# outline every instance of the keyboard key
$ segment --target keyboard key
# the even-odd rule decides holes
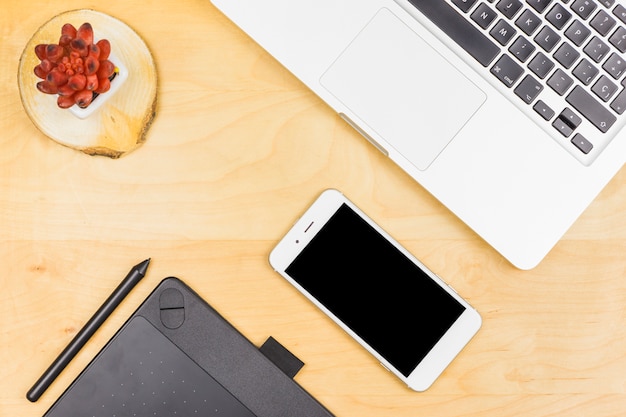
[[[559,131],[564,137],[568,137],[573,133],[574,129],[566,121],[559,117],[558,117],[553,121],[552,126]]]
[[[526,0],[526,2],[538,12],[541,13],[545,10],[552,0]]]
[[[570,109],[566,108],[560,113],[559,118],[560,118],[565,121],[574,129],[578,127],[582,122],[582,119]]]
[[[608,41],[617,49],[622,53],[626,53],[626,29],[623,27],[619,27],[611,36]]]
[[[535,50],[535,46],[522,36],[519,36],[511,46],[508,51],[521,62],[525,62]]]
[[[577,46],[581,46],[586,39],[588,38],[592,31],[583,24],[583,23],[576,19],[568,28],[565,32],[565,36]]]
[[[548,121],[554,117],[555,112],[544,102],[542,100],[538,100],[536,104],[532,108],[543,118],[547,121]]]
[[[522,4],[520,0],[501,0],[497,3],[496,7],[503,15],[509,19],[512,19],[522,7]]]
[[[615,26],[616,22],[606,11],[600,10],[594,17],[591,21],[590,24],[597,32],[603,36],[606,36],[613,27]]]
[[[571,139],[571,143],[575,145],[579,150],[585,154],[587,154],[592,150],[593,146],[585,137],[578,133]]]
[[[476,0],[452,0],[452,1],[461,11],[465,13],[469,11],[471,8],[476,2]]]
[[[507,55],[502,55],[496,63],[491,69],[491,73],[495,75],[503,84],[510,88],[520,77],[524,71],[522,67],[515,62],[512,58]]]
[[[597,7],[594,1],[587,0],[577,0],[572,4],[571,8],[575,13],[583,19],[586,20]]]
[[[579,58],[580,54],[577,50],[568,43],[564,41],[554,54],[553,56],[557,62],[558,62],[562,65],[568,70],[576,61]]]
[[[626,71],[626,60],[619,55],[614,53],[612,53],[604,64],[603,69],[611,76],[617,81]]]
[[[490,32],[490,35],[499,43],[503,46],[506,46],[515,35],[517,31],[513,27],[504,20],[500,18],[500,21],[494,26]]]
[[[514,90],[515,94],[528,104],[532,103],[543,89],[543,86],[535,79],[530,75],[526,75],[524,79],[520,83]]]
[[[575,68],[573,71],[574,76],[579,80],[585,85],[589,85],[597,75],[599,71],[594,64],[587,60],[588,59],[583,58]]]
[[[550,52],[556,45],[560,41],[560,37],[554,30],[547,26],[544,26],[539,33],[535,36],[534,40],[536,41],[538,45],[542,47],[545,51]]]
[[[493,22],[497,15],[497,13],[487,5],[482,2],[475,10],[471,15],[472,20],[478,24],[482,29],[485,29]]]
[[[604,102],[608,102],[618,89],[617,85],[610,81],[609,77],[602,75],[594,85],[591,90]]]
[[[573,79],[567,75],[564,71],[559,68],[551,75],[547,82],[548,85],[558,94],[562,96],[566,93],[573,83]]]
[[[471,24],[463,15],[458,12],[451,6],[445,2],[428,0],[409,0],[411,3],[462,48],[466,51],[484,67],[488,66],[500,52],[500,48],[478,29]]]
[[[585,47],[584,51],[590,58],[596,62],[600,62],[605,56],[609,51],[609,47],[598,37],[594,36]]]
[[[602,132],[605,133],[611,128],[616,121],[616,117],[612,114],[603,106],[580,86],[576,86],[566,98],[566,101],[571,105],[597,128]]]
[[[556,3],[552,8],[546,15],[546,18],[556,29],[561,30],[570,19],[572,15],[563,5]]]
[[[546,56],[542,52],[538,52],[528,65],[528,68],[536,75],[543,80],[554,66],[554,63]]]
[[[532,11],[528,10],[524,10],[524,11],[516,21],[515,23],[525,34],[529,36],[533,34],[541,24],[541,19],[535,15]]]
[[[626,23],[626,7],[620,4],[618,5],[617,5],[613,11],[613,13],[621,22]]]
[[[622,90],[611,104],[611,107],[617,114],[622,115],[626,109],[626,90]]]

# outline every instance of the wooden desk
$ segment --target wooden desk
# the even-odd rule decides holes
[[[161,279],[174,274],[186,281],[257,345],[272,334],[307,364],[295,379],[338,416],[379,417],[452,416],[508,417],[559,416],[617,416],[626,411],[626,172],[623,168],[541,265],[531,271],[517,271],[411,179],[366,142],[306,88],[217,11],[208,1],[190,0],[133,2],[109,0],[98,9],[127,23],[147,42],[154,56],[160,77],[157,115],[144,146],[119,160],[91,157],[56,144],[38,131],[22,109],[17,83],[17,62],[27,41],[40,25],[60,12],[86,6],[84,1],[4,2],[0,16],[0,283],[0,417],[41,416]],[[408,390],[268,267],[268,252],[310,201],[328,186],[342,190],[482,312],[485,326],[430,390],[420,394]],[[147,276],[36,404],[28,403],[24,394],[133,265],[149,256],[153,259]]]

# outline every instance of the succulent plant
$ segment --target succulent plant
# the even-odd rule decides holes
[[[38,90],[47,94],[58,94],[57,104],[61,108],[68,108],[75,104],[82,108],[87,108],[97,96],[108,91],[111,85],[111,81],[116,75],[116,67],[109,59],[111,48],[110,42],[105,39],[101,39],[94,43],[94,32],[90,23],[83,23],[77,30],[71,23],[66,23],[61,30],[61,34],[58,44],[40,44],[35,47],[35,53],[41,62],[34,69],[35,75],[42,80],[37,83]]]

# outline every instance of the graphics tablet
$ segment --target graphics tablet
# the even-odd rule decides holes
[[[160,284],[47,412],[44,417],[87,416],[91,417],[178,416],[263,417],[327,417],[333,415],[291,378],[303,364],[271,338],[259,350],[185,284],[177,278],[166,278]]]

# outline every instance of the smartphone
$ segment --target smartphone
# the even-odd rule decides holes
[[[323,192],[297,221],[270,253],[269,260],[271,266],[374,356],[385,367],[415,391],[426,391],[480,328],[482,320],[478,312],[339,191],[330,189]]]

